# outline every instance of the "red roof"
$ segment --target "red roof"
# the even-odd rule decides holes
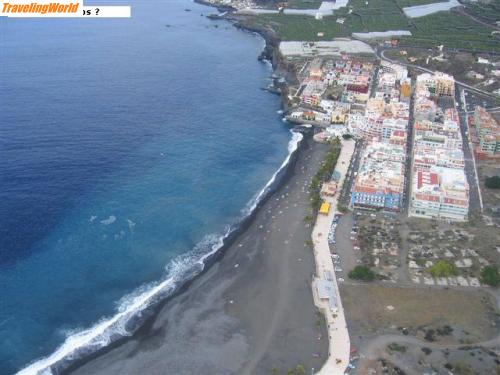
[[[362,193],[366,193],[371,194],[379,192],[380,191],[376,188],[369,187],[363,186],[361,187],[355,186],[354,189],[355,192]]]
[[[418,200],[422,200],[434,202],[438,202],[439,200],[439,196],[427,194],[416,194],[416,197]]]
[[[395,136],[403,137],[405,135],[405,131],[401,130],[394,130],[393,133]]]
[[[428,172],[424,171],[418,171],[417,176],[418,181],[417,186],[420,189],[422,186],[427,185],[437,185],[439,181],[439,177],[437,173]],[[424,183],[424,177],[427,177],[428,181],[429,182],[425,181]]]

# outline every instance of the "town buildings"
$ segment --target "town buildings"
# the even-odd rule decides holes
[[[475,110],[473,118],[473,126],[474,124],[477,140],[475,150],[475,155],[480,159],[500,158],[500,126],[496,120],[482,107],[477,106]]]
[[[433,75],[425,73],[418,76],[416,81],[414,113],[412,169],[409,215],[419,217],[462,221],[467,220],[469,203],[469,187],[465,173],[464,155],[462,150],[463,142],[460,130],[458,113],[454,107],[443,110],[437,105],[437,101],[444,96],[453,98],[454,92],[454,82],[453,77],[440,73]]]
[[[396,211],[400,210],[403,198],[405,162],[406,157],[405,146],[397,145],[393,145],[385,142],[371,141],[363,151],[362,160],[355,179],[351,194],[351,205],[355,207],[375,208]]]
[[[363,113],[354,114],[349,116],[348,128],[354,136],[367,142],[361,157],[360,166],[353,184],[351,194],[351,205],[357,207],[380,209],[395,211],[401,210],[403,204],[405,183],[405,170],[407,143],[409,115],[409,100],[411,93],[411,82],[407,77],[408,71],[402,66],[382,61],[380,66],[377,83],[372,96],[367,102]]]
[[[349,117],[348,126],[350,132],[358,138],[368,141],[375,139],[401,145],[406,143],[408,121],[409,119],[409,99],[411,92],[411,84],[407,76],[408,72],[404,67],[394,64],[388,63],[383,61],[379,70],[377,85],[374,95],[367,101],[363,115],[354,115]]]
[[[352,58],[343,55],[338,59],[328,58],[316,58],[304,64],[300,85],[294,97],[300,101],[292,113],[288,115],[287,119],[294,122],[309,123],[322,126],[335,125],[343,125],[347,122],[352,106],[364,106],[368,98],[368,93],[371,83],[374,66],[372,61]]]

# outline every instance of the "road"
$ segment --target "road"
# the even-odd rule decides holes
[[[468,125],[467,115],[461,111],[459,114],[462,139],[463,144],[462,149],[464,156],[465,166],[464,170],[469,186],[469,212],[479,211],[482,212],[483,208],[482,200],[475,159],[473,152],[473,147],[470,138],[470,133]],[[465,96],[463,93],[463,89],[457,88],[455,91],[455,99],[459,106],[465,110],[466,110],[466,105]]]
[[[412,179],[413,153],[413,147],[414,112],[415,92],[415,88],[416,82],[413,81],[411,85],[411,91],[409,111],[409,119],[407,129],[407,142],[406,153],[404,189],[403,190],[403,200],[402,204],[403,210],[403,214],[408,215],[411,198]]]

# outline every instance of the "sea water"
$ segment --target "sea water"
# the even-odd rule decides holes
[[[0,374],[13,374],[24,368],[24,373],[33,373],[55,362],[105,345],[118,336],[130,334],[126,322],[154,301],[165,296],[202,268],[203,256],[218,249],[231,226],[254,207],[260,193],[296,145],[300,135],[292,135],[279,116],[280,98],[259,89],[267,85],[271,67],[256,60],[264,44],[259,36],[236,30],[226,21],[212,21],[202,17],[216,10],[182,0],[147,1],[127,0],[132,7],[132,19],[0,19]]]

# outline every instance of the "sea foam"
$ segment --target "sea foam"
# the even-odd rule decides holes
[[[113,224],[116,220],[116,216],[112,215],[110,216],[106,219],[100,221],[101,223],[101,224],[105,225],[109,225]]]

